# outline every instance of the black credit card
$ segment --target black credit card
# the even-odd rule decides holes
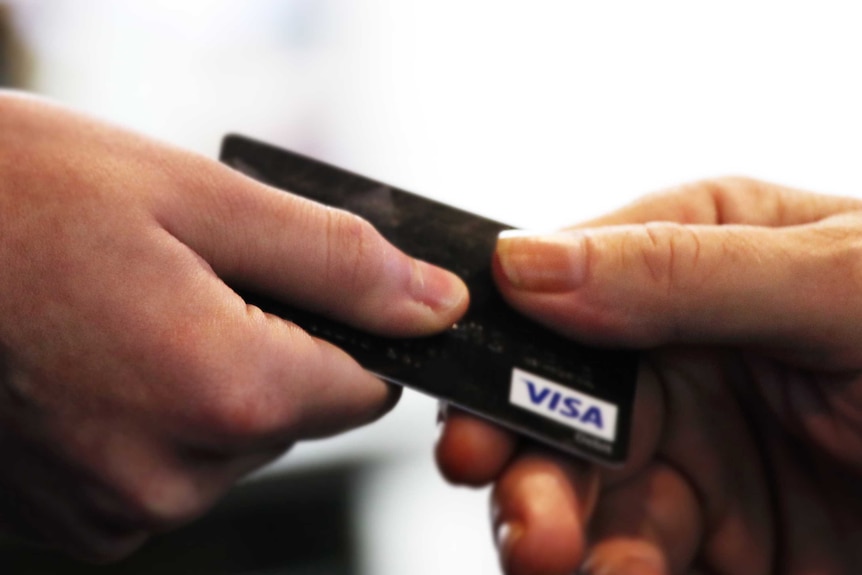
[[[248,302],[293,322],[314,336],[330,341],[353,356],[361,365],[384,380],[418,390],[555,447],[605,463],[620,465],[627,456],[638,359],[633,351],[592,348],[570,341],[513,311],[498,294],[491,275],[491,261],[498,233],[509,226],[409,193],[304,156],[232,134],[222,141],[221,161],[255,179],[321,203],[355,213],[372,223],[384,237],[409,255],[453,271],[464,280],[470,292],[471,304],[465,316],[448,330],[435,336],[405,339],[387,338],[363,332],[320,315],[265,297],[243,293]]]

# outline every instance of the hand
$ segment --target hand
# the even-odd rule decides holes
[[[457,412],[450,413],[436,450],[442,472],[455,483],[478,485],[493,482],[493,515],[502,566],[508,574],[590,573],[603,575],[676,573],[817,575],[850,574],[862,572],[862,283],[862,201],[809,194],[744,179],[727,179],[696,184],[644,199],[612,215],[583,226],[544,236],[516,235],[500,238],[495,260],[496,279],[506,299],[520,311],[573,338],[595,344],[643,348],[629,460],[622,469],[607,470],[539,448],[489,424]]]
[[[32,98],[0,93],[0,459],[0,522],[7,532],[30,537],[90,560],[120,558],[141,544],[149,534],[174,527],[202,513],[242,475],[276,457],[296,440],[333,434],[373,420],[394,405],[398,393],[364,371],[345,354],[288,323],[247,305],[226,284],[269,294],[372,331],[395,336],[423,334],[448,327],[466,308],[466,288],[453,275],[402,255],[361,219],[259,184],[215,162],[136,136]]]

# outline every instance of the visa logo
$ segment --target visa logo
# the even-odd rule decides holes
[[[510,402],[517,406],[586,433],[610,441],[615,441],[618,408],[615,405],[587,394],[556,383],[518,368],[513,368],[510,389]]]

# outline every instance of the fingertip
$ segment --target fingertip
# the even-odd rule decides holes
[[[469,292],[462,279],[453,273],[434,265],[408,256],[389,243],[382,247],[387,254],[381,258],[385,261],[383,270],[367,277],[360,286],[353,289],[349,298],[343,296],[336,302],[330,302],[329,307],[319,307],[320,311],[349,323],[366,331],[392,337],[420,337],[440,332],[452,326],[466,311],[469,305]]]
[[[597,476],[593,470],[584,466],[570,464],[542,454],[531,454],[521,457],[511,465],[493,492],[494,518],[501,562],[506,573],[510,575],[541,573],[566,575],[575,571],[583,558],[586,544],[584,526],[589,520],[597,493]]]
[[[501,233],[498,238],[495,253],[503,281],[516,290],[545,293],[556,293],[573,291],[584,283],[587,271],[586,262],[587,248],[583,232],[573,230],[536,234],[519,230],[508,230]]]
[[[317,369],[306,377],[302,391],[303,415],[296,431],[300,431],[303,438],[322,438],[372,423],[389,413],[397,404],[402,394],[402,387],[384,381],[358,364],[354,358],[329,341],[313,337],[308,337],[319,352],[315,359]],[[299,385],[293,384],[294,389],[299,389]]]
[[[470,299],[468,290],[461,278],[451,272],[423,261],[414,259],[400,252],[396,253],[389,263],[390,271],[396,264],[402,268],[401,279],[393,283],[381,279],[378,289],[369,293],[368,297],[349,313],[357,317],[351,321],[367,330],[388,336],[405,337],[418,337],[436,333],[448,328],[458,321],[468,308]]]
[[[455,274],[439,267],[420,260],[413,259],[410,291],[415,300],[429,309],[435,322],[439,323],[441,327],[450,325],[465,312],[469,304],[469,292],[463,281]]]
[[[495,425],[454,409],[450,409],[435,448],[436,460],[443,476],[452,483],[474,486],[486,485],[497,478],[502,472],[516,450],[517,440],[513,434]]]
[[[581,551],[558,530],[554,532],[543,531],[532,526],[523,526],[516,523],[503,525],[503,533],[498,541],[498,551],[502,568],[507,575],[570,575],[578,569],[581,559]]]

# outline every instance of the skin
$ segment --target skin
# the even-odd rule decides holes
[[[622,469],[607,469],[546,450],[466,414],[450,411],[435,453],[443,474],[456,484],[493,485],[493,522],[503,571],[509,574],[714,574],[851,575],[862,571],[862,289],[862,201],[801,192],[752,180],[733,178],[701,182],[650,196],[604,218],[550,235],[517,234],[501,237],[494,260],[498,288],[515,308],[575,340],[643,349],[629,460]]]
[[[304,333],[295,326],[247,305],[228,285],[263,292],[377,333],[398,336],[426,334],[448,327],[467,307],[466,287],[453,275],[407,257],[381,238],[367,222],[255,182],[211,160],[175,149],[30,97],[0,91],[0,460],[0,526],[7,533],[48,545],[89,560],[104,561],[126,556],[154,533],[176,527],[203,513],[242,476],[283,453],[294,442],[341,432],[376,419],[395,404],[398,393],[363,370],[343,352]]]

